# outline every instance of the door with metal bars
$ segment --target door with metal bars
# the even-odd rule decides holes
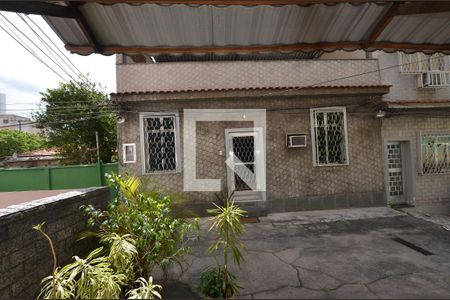
[[[264,148],[261,128],[234,128],[234,129],[225,129],[227,160],[227,182],[229,194],[234,193],[235,201],[261,201],[265,200],[265,192],[261,190],[265,183],[265,171]]]
[[[391,142],[387,144],[387,161],[388,183],[388,202],[391,204],[402,204],[406,202],[405,192],[405,188],[404,171],[402,157],[402,148],[400,142]]]

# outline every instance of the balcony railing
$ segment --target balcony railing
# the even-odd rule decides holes
[[[428,71],[418,76],[418,86],[421,88],[429,88],[446,87],[450,87],[450,71]]]

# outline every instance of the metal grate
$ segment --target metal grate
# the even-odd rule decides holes
[[[347,160],[345,122],[345,111],[314,111],[313,118],[314,116],[314,130],[316,161],[316,165],[323,165],[346,164]]]
[[[174,116],[164,115],[166,116],[153,116],[144,118],[145,149],[148,156],[146,157],[145,166],[147,173],[176,171],[176,117]]]
[[[255,170],[255,157],[254,153],[255,149],[254,142],[254,136],[238,136],[232,138],[233,151],[236,158],[234,167],[238,171],[234,173],[234,180],[235,190],[238,191],[252,190],[246,182],[255,184],[254,183],[256,176],[254,176]],[[245,181],[237,174],[247,174],[250,176],[246,176]]]
[[[401,73],[408,74],[417,74],[426,72],[431,71],[450,71],[450,56],[439,53],[433,54],[432,56],[421,53],[408,54],[400,52],[399,54],[400,62],[400,69]]]
[[[422,169],[423,174],[431,174],[450,173],[450,134],[421,134],[421,147]]]
[[[403,181],[402,171],[401,150],[401,143],[390,143],[387,145],[388,153],[388,159],[389,191],[389,196],[401,196],[404,194]]]

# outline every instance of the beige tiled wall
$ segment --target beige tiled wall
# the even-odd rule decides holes
[[[412,156],[414,161],[415,167],[413,171],[415,176],[415,205],[420,206],[440,202],[446,202],[450,201],[450,174],[444,174],[422,175],[420,171],[419,161],[418,138],[420,131],[427,131],[429,132],[446,130],[450,133],[450,118],[446,117],[406,116],[394,116],[396,117],[384,118],[382,126],[382,134],[384,139],[392,141],[409,139],[411,143]]]
[[[232,99],[188,100],[164,102],[142,102],[123,104],[122,109],[130,111],[125,115],[126,122],[118,126],[119,143],[137,143],[137,162],[133,164],[121,165],[121,172],[127,170],[133,174],[142,175],[139,123],[139,111],[179,110],[182,129],[182,108],[267,108],[267,172],[267,200],[274,200],[309,196],[372,192],[380,193],[384,192],[383,183],[381,129],[381,121],[375,118],[375,109],[369,105],[369,96],[343,96],[341,97],[294,97],[259,99],[250,98],[238,102]],[[310,107],[335,106],[347,106],[349,153],[350,164],[346,166],[330,167],[313,167],[310,131]],[[235,127],[249,127],[249,122],[200,122],[197,126],[197,178],[220,178],[224,189],[226,188],[225,157],[219,154],[220,149],[225,152],[224,129]],[[143,176],[150,182],[172,192],[183,192],[183,174],[182,169],[180,173],[159,175],[149,175]],[[307,133],[308,144],[307,148],[286,149],[286,133]],[[213,193],[203,193],[192,192],[184,194],[193,202],[207,202],[215,199]]]

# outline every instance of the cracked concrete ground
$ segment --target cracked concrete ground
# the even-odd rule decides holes
[[[450,298],[450,233],[438,225],[386,208],[376,209],[361,209],[281,214],[275,214],[261,219],[260,223],[246,224],[246,233],[243,239],[247,247],[241,269],[233,268],[243,288],[238,298],[426,298]],[[172,270],[172,276],[191,288],[195,296],[201,272],[210,266],[215,266],[216,261],[221,259],[206,254],[206,249],[215,237],[206,231],[206,221],[202,219],[202,239],[194,243],[192,253],[186,257],[186,264],[183,272]],[[427,256],[393,240],[393,238],[401,238],[433,253]]]

